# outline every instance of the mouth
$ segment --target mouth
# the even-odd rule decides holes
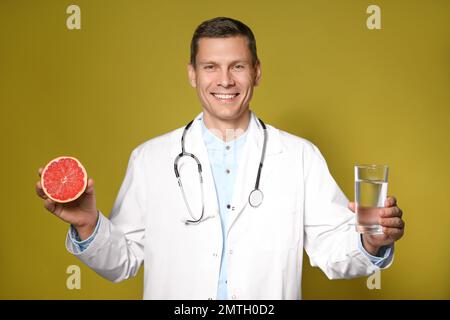
[[[211,93],[212,97],[213,95],[215,99],[221,102],[232,102],[238,97],[240,93]]]

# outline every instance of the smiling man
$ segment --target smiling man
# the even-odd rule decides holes
[[[240,132],[236,129],[246,129],[249,122],[249,104],[252,97],[254,88],[259,82],[261,75],[260,64],[256,54],[256,45],[254,40],[242,35],[237,34],[232,37],[223,34],[223,30],[210,27],[206,24],[199,27],[193,37],[191,53],[191,61],[187,68],[191,85],[197,89],[198,96],[203,107],[205,125],[220,131],[227,141],[226,130]]]
[[[47,209],[71,225],[66,241],[67,249],[103,277],[115,282],[121,281],[137,274],[139,267],[145,265],[144,299],[300,299],[303,252],[304,247],[313,266],[318,266],[331,279],[365,276],[392,264],[394,242],[402,237],[404,230],[402,215],[394,197],[387,197],[384,208],[378,209],[378,220],[383,229],[383,234],[359,234],[355,230],[354,204],[349,202],[331,175],[318,148],[309,141],[267,125],[249,109],[254,88],[261,80],[261,66],[258,60],[254,35],[246,25],[234,19],[220,17],[203,22],[195,31],[191,44],[191,58],[188,68],[189,82],[196,90],[203,111],[185,126],[141,144],[132,152],[125,177],[109,219],[96,208],[93,179],[89,179],[86,193],[74,203],[59,204],[47,199],[38,181],[37,194],[43,198]]]

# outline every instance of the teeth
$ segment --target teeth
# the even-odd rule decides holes
[[[236,96],[238,95],[236,94],[231,94],[233,95],[227,94],[212,94],[216,97],[220,99],[231,99],[235,97]]]

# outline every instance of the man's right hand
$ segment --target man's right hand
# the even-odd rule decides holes
[[[94,191],[94,183],[93,179],[89,178],[85,192],[76,200],[68,203],[58,203],[52,200],[44,193],[40,180],[36,184],[36,193],[40,198],[44,199],[44,207],[49,211],[62,220],[72,225],[77,230],[79,237],[83,240],[87,239],[93,232],[96,226],[98,217],[98,212],[96,206],[96,201]],[[38,173],[40,178],[44,168],[39,168]]]

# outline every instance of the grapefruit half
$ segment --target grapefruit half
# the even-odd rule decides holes
[[[41,175],[41,183],[43,190],[48,197],[54,201],[60,203],[67,203],[75,200],[81,196],[87,187],[87,173],[80,161],[73,157],[67,156],[61,156],[50,161],[45,167]]]

